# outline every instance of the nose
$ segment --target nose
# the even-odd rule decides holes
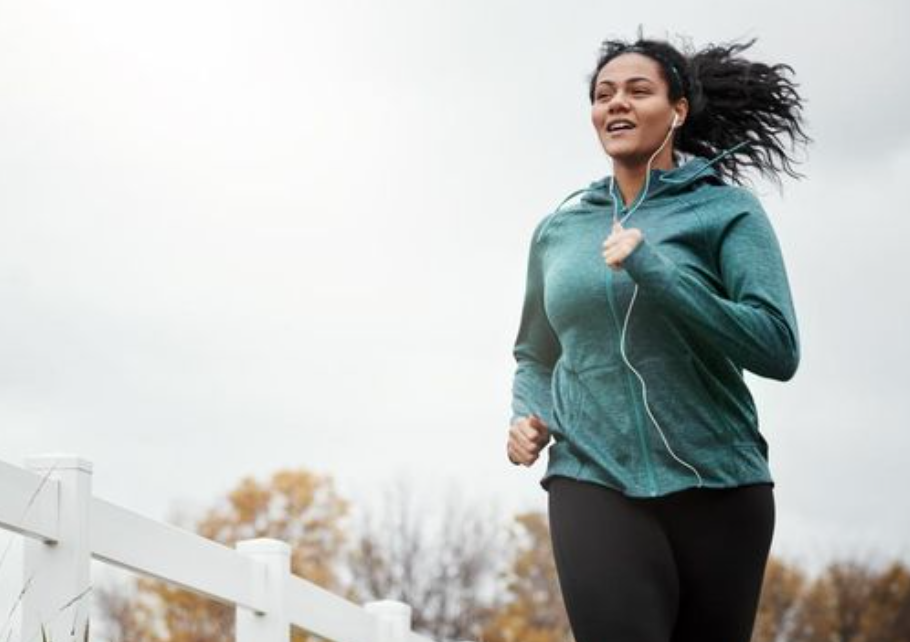
[[[628,108],[628,102],[623,92],[617,91],[610,99],[607,104],[607,112],[611,114],[627,110]]]

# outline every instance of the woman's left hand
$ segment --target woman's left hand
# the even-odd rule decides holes
[[[642,232],[636,228],[624,229],[619,221],[614,221],[610,236],[603,242],[603,254],[606,264],[615,271],[621,269],[623,260],[632,253],[641,241],[643,237]]]

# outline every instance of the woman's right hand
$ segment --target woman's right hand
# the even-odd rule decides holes
[[[541,450],[550,442],[550,436],[548,426],[534,413],[517,421],[510,427],[507,448],[507,454],[512,464],[530,466],[537,460]]]

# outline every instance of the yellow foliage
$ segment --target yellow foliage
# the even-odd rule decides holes
[[[493,614],[484,631],[483,642],[566,642],[572,639],[569,624],[561,596],[546,516],[538,511],[516,515],[513,535],[514,555],[512,567],[505,577],[509,598],[506,605]]]
[[[344,532],[340,524],[348,510],[348,503],[337,495],[331,478],[302,470],[279,470],[264,484],[250,477],[242,479],[220,504],[206,512],[194,527],[198,534],[232,547],[240,540],[256,538],[272,538],[282,540],[291,546],[291,572],[330,590],[338,590],[333,565],[344,543]],[[235,609],[199,595],[156,580],[139,579],[135,609],[145,615],[130,622],[132,629],[127,639],[145,642],[222,642],[233,638]],[[319,639],[294,629],[292,642],[311,642]]]
[[[767,563],[758,611],[756,619],[752,642],[776,642],[784,639],[794,612],[800,601],[805,584],[805,577],[800,570],[772,556]]]

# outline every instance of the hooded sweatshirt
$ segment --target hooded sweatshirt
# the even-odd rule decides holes
[[[547,423],[552,438],[542,488],[556,475],[602,484],[634,497],[655,497],[693,487],[720,488],[773,481],[768,467],[768,446],[760,431],[755,405],[743,377],[743,371],[782,381],[792,378],[799,364],[799,338],[790,290],[777,238],[759,201],[747,190],[721,181],[712,161],[697,156],[671,170],[652,170],[646,193],[623,226],[640,229],[644,237],[616,272],[605,264],[601,247],[611,230],[614,204],[621,219],[631,209],[610,193],[608,178],[592,183],[576,206],[560,207],[537,223],[530,245],[525,296],[513,354],[517,363],[512,386],[512,423],[533,413]]]

